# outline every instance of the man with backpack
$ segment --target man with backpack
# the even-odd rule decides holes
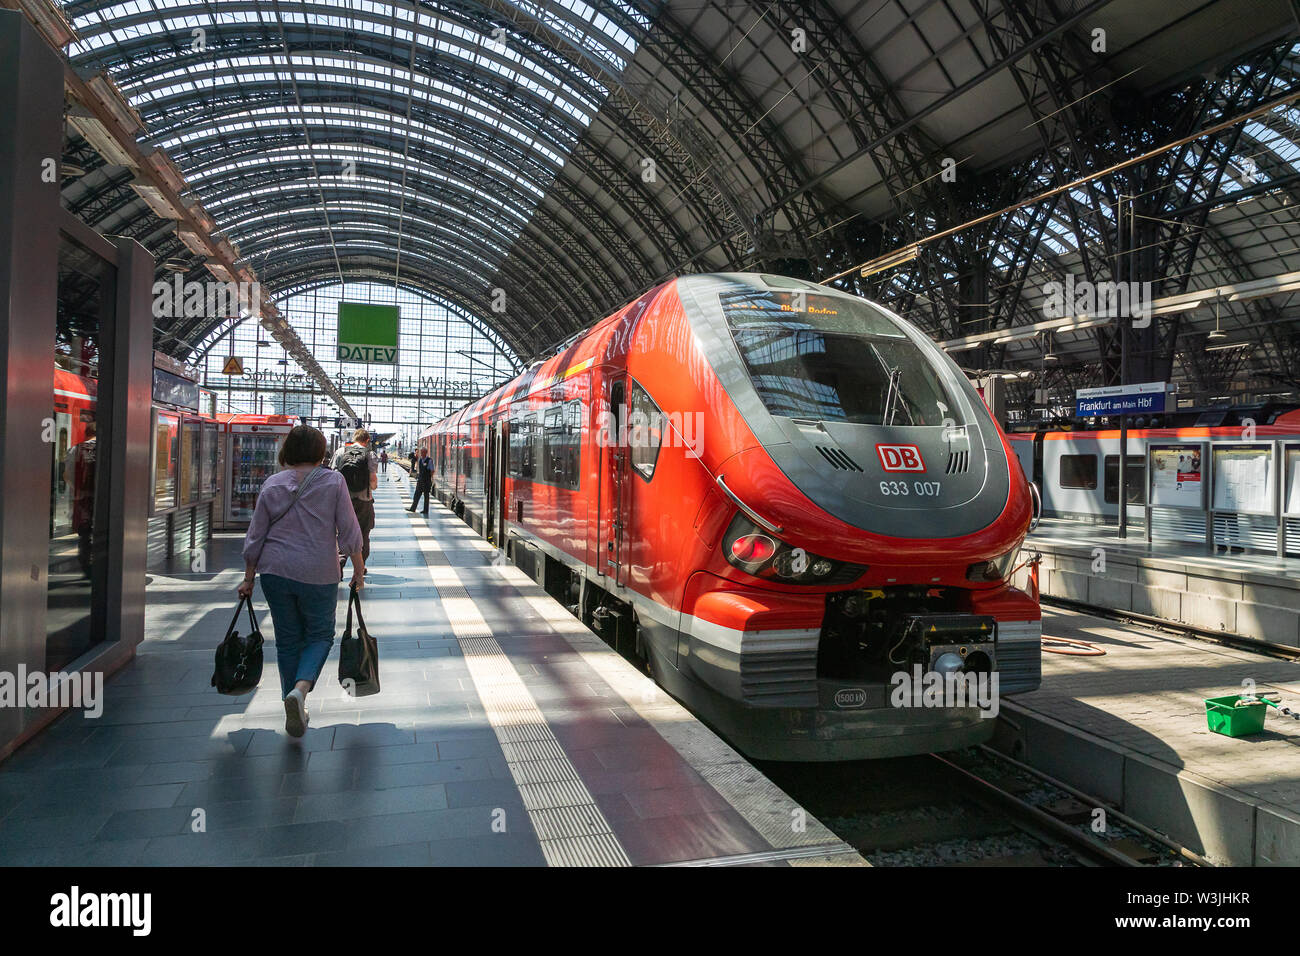
[[[362,534],[363,544],[362,551],[363,561],[368,560],[370,551],[369,536],[375,522],[373,491],[378,485],[378,459],[368,448],[370,437],[367,429],[359,428],[354,433],[353,440],[340,447],[335,454],[330,466],[342,475],[347,485],[353,506]],[[340,558],[340,576],[342,571],[346,558]]]

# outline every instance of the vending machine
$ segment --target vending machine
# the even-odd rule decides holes
[[[225,493],[222,520],[222,530],[245,530],[251,519],[259,492],[265,479],[279,470],[278,454],[285,437],[298,423],[298,416],[240,414],[231,417],[225,425],[226,449]]]

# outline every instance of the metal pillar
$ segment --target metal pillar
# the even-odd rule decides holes
[[[1127,493],[1128,423],[1129,417],[1127,413],[1120,415],[1120,450],[1118,466],[1118,525],[1117,536],[1121,539],[1127,538]],[[1124,200],[1128,199],[1128,234],[1122,273],[1129,283],[1136,283],[1136,196],[1119,196],[1120,212],[1124,210]],[[1128,385],[1129,369],[1129,343],[1132,320],[1132,295],[1126,297],[1129,315],[1117,317],[1121,352],[1120,387]],[[1117,215],[1121,243],[1123,243],[1123,215]]]
[[[152,308],[153,259],[133,240],[109,242],[60,207],[64,98],[64,63],[19,11],[0,10],[0,384],[0,579],[0,672],[46,671],[51,455],[46,433],[52,412],[61,233],[115,267],[113,320],[101,330],[98,410],[106,439],[97,452],[95,510],[96,538],[107,542],[102,567],[96,569],[103,601],[96,618],[105,638],[64,669],[108,673],[129,659],[143,636],[152,378]],[[58,708],[0,707],[0,761],[59,715]]]
[[[62,151],[63,69],[59,59],[20,12],[0,9],[0,384],[0,589],[0,670],[16,675],[19,665],[37,673],[45,670],[47,575],[49,565],[47,510],[51,489],[50,447],[42,440],[42,426],[51,414],[59,248],[60,180],[58,169]],[[0,757],[41,716],[24,708],[0,707]]]

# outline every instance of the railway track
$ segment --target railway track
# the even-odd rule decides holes
[[[1072,788],[985,747],[944,754],[842,764],[766,764],[763,771],[876,866],[1117,866],[1121,867],[1209,865],[1203,859]]]
[[[1043,606],[1074,612],[1103,619],[1140,626],[1148,629],[1243,650],[1247,650],[1285,660],[1300,661],[1300,649],[1219,631],[1214,631],[1150,616],[1091,605],[1067,599],[1040,595],[1040,601]]]

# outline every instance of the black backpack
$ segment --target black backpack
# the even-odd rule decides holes
[[[348,446],[341,457],[338,471],[344,478],[350,492],[355,493],[365,491],[369,486],[369,475],[368,454],[366,450],[359,446]]]

